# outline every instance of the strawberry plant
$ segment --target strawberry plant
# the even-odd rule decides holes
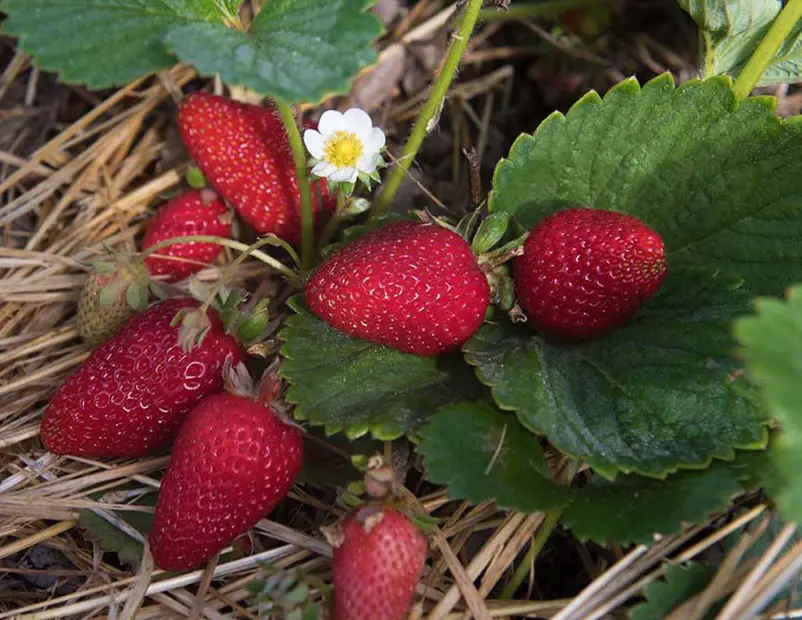
[[[454,36],[426,101],[398,155],[388,159],[385,133],[363,109],[327,110],[312,124],[302,112],[347,89],[357,73],[377,59],[371,44],[381,31],[364,0],[273,0],[244,7],[238,0],[92,1],[3,0],[6,28],[44,68],[94,88],[119,85],[184,60],[204,76],[218,76],[237,98],[202,92],[186,93],[175,108],[180,136],[195,167],[192,191],[172,201],[153,219],[138,256],[161,279],[181,281],[227,248],[239,254],[223,274],[235,272],[247,256],[263,261],[278,282],[271,299],[245,310],[248,294],[192,281],[187,289],[202,301],[161,301],[136,316],[148,289],[133,277],[90,281],[86,305],[97,296],[117,304],[114,324],[88,343],[107,339],[55,394],[42,423],[41,440],[52,452],[97,458],[140,456],[175,443],[157,505],[150,542],[157,565],[170,570],[196,568],[250,528],[288,494],[301,466],[301,436],[295,425],[348,439],[411,440],[425,483],[442,486],[450,497],[530,513],[544,511],[546,536],[560,522],[579,539],[643,545],[728,508],[735,495],[766,486],[790,521],[802,519],[799,370],[802,288],[791,288],[786,301],[771,300],[802,278],[802,119],[777,117],[774,98],[751,94],[755,87],[802,80],[802,1],[678,0],[700,32],[701,75],[679,84],[668,72],[645,82],[627,78],[602,95],[593,90],[518,138],[494,168],[491,191],[438,216],[396,204],[400,184],[436,121],[477,22],[505,9],[470,0],[459,3]],[[401,511],[370,505],[350,508],[333,553],[334,618],[404,618],[425,563],[426,539]],[[649,591],[641,615],[699,591],[707,573],[694,567],[673,571]],[[254,399],[221,393],[223,365],[247,358],[252,372],[266,370]],[[293,580],[263,584],[264,601],[287,610],[309,589]],[[64,35],[79,21],[88,33],[80,43]],[[227,221],[228,204],[256,242]],[[515,2],[509,10],[525,12],[537,6]],[[767,476],[772,458],[782,481]],[[114,44],[116,54],[96,54]]]

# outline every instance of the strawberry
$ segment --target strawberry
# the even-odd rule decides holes
[[[434,356],[457,348],[470,338],[481,325],[490,301],[489,285],[468,243],[456,233],[436,224],[401,220],[366,234],[328,258],[309,278],[305,301],[311,311],[324,321],[347,334],[406,352],[424,356]]]
[[[291,244],[298,244],[301,238],[300,221],[300,196],[291,150],[284,126],[275,109],[252,105],[205,93],[194,93],[185,97],[179,107],[178,122],[181,135],[190,155],[212,185],[224,199],[228,201],[244,220],[261,235],[273,233]],[[313,206],[317,215],[321,205],[329,214],[337,204],[329,195],[325,180],[317,180],[312,187]]]
[[[201,345],[188,352],[183,351],[178,341],[179,327],[170,325],[179,310],[199,307],[199,302],[187,298],[162,301],[130,319],[112,338],[95,349],[87,360],[60,386],[44,414],[40,434],[45,447],[53,453],[95,458],[138,457],[164,446],[173,439],[187,411],[206,395],[221,389],[224,362],[229,357],[235,364],[244,357],[243,351],[233,338],[225,334],[215,310],[208,310],[211,327]]]
[[[188,191],[167,202],[153,217],[143,238],[142,249],[144,250],[164,240],[191,235],[209,235],[227,237],[231,234],[231,221],[228,210],[211,189]],[[170,282],[181,280],[201,270],[204,264],[212,263],[220,254],[222,247],[213,243],[200,243],[190,242],[168,246],[149,256],[144,260],[152,275],[167,275]],[[172,256],[183,260],[160,259],[159,255]]]
[[[148,272],[142,262],[119,257],[108,261],[100,261],[95,266],[95,270],[87,277],[78,302],[77,323],[78,332],[84,342],[92,348],[112,336],[128,320],[147,305],[148,295]]]
[[[425,563],[427,547],[424,535],[399,511],[373,504],[368,504],[352,510],[341,524],[337,533],[329,537],[334,546],[332,566],[334,593],[334,607],[333,620],[404,620]]]
[[[635,217],[621,213],[581,208],[574,208],[552,214],[532,229],[515,264],[516,291],[519,305],[537,327],[558,336],[574,340],[594,337],[628,321],[646,301],[657,292],[666,274],[664,245],[660,236]]]
[[[240,395],[221,393],[206,397],[190,412],[177,437],[167,473],[161,485],[150,542],[155,563],[164,570],[181,570],[195,568],[254,526],[263,516],[275,508],[290,490],[302,464],[302,438],[298,429],[283,422],[270,406]]]

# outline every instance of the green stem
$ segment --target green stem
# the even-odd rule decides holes
[[[483,0],[469,0],[457,33],[452,41],[448,54],[429,96],[414,126],[401,155],[386,182],[371,211],[370,219],[374,219],[383,214],[388,210],[401,183],[428,132],[429,125],[439,112],[446,94],[454,78],[461,58],[466,48],[482,7]]]
[[[790,0],[785,6],[773,23],[771,27],[752,55],[734,84],[734,91],[736,96],[739,100],[747,98],[755,87],[768,66],[797,23],[802,17],[802,0]]]
[[[275,99],[277,108],[284,124],[292,151],[300,195],[300,203],[302,238],[302,249],[301,253],[303,270],[307,271],[311,268],[314,257],[314,213],[312,205],[312,197],[305,149],[291,106],[279,99]]]
[[[560,508],[548,512],[545,519],[541,524],[526,555],[517,568],[511,579],[505,585],[500,595],[501,599],[511,599],[528,574],[533,563],[539,555],[549,537],[558,523],[564,509]]]
[[[194,242],[212,243],[247,253],[268,265],[281,273],[297,286],[302,285],[302,281],[299,275],[276,259],[258,250],[254,250],[246,244],[241,242],[226,238],[208,235],[191,235],[167,239],[149,247],[139,255],[142,259],[164,248],[174,244]],[[266,239],[264,245],[270,241]]]
[[[493,21],[548,17],[560,14],[571,10],[608,4],[611,0],[552,0],[544,2],[524,4],[514,4],[506,11],[495,8],[486,8],[481,11],[480,18],[484,21]]]
[[[345,203],[345,194],[340,190],[337,194],[337,201],[336,208],[323,230],[318,245],[318,253],[320,253],[330,242],[340,225],[347,217],[344,213]]]
[[[221,276],[217,281],[212,292],[204,302],[201,308],[201,312],[206,312],[222,289],[223,285],[242,263],[246,260],[248,256],[253,255],[261,247],[272,243],[272,239],[264,238],[257,241],[253,244],[247,247],[236,259],[226,266]]]

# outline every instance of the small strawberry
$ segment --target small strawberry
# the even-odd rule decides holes
[[[558,212],[546,218],[533,228],[515,265],[516,292],[520,306],[536,326],[545,331],[569,339],[584,339],[594,337],[628,321],[646,301],[657,292],[666,274],[664,245],[660,236],[635,217],[622,213],[582,208],[575,208]]]
[[[211,327],[201,345],[188,352],[183,351],[178,341],[179,327],[171,324],[179,310],[199,307],[199,303],[192,299],[169,299],[155,305],[130,319],[115,336],[95,349],[87,360],[60,386],[44,414],[40,434],[45,447],[53,453],[96,458],[139,457],[163,446],[173,439],[188,410],[206,395],[221,389],[224,362],[229,357],[234,364],[243,359],[244,353],[233,338],[225,334],[216,312],[208,310]]]
[[[390,224],[363,236],[331,256],[310,277],[306,293],[306,302],[311,311],[327,323],[348,334],[413,354],[433,356],[458,348],[473,335],[483,322],[490,299],[489,285],[468,243],[456,233],[436,224],[401,220]]]
[[[118,258],[113,260],[97,262],[95,270],[87,277],[78,302],[77,325],[79,335],[86,344],[93,347],[106,340],[119,330],[126,321],[148,304],[148,271],[140,261]]]
[[[167,473],[161,485],[150,542],[155,563],[164,570],[182,570],[195,568],[254,526],[264,515],[273,510],[290,490],[302,464],[302,438],[298,429],[283,422],[270,406],[240,395],[221,393],[206,397],[190,412],[177,437]]]
[[[422,573],[426,557],[427,547],[425,537],[401,512],[373,504],[368,504],[352,510],[338,528],[328,536],[334,547],[332,565],[334,593],[334,607],[333,620],[402,620],[406,618],[416,585]]]
[[[297,244],[301,239],[300,220],[300,197],[292,153],[283,123],[274,109],[252,105],[205,93],[194,93],[185,97],[179,107],[178,123],[182,138],[192,158],[218,193],[233,206],[240,216],[260,234],[273,233],[290,243]],[[318,180],[312,186],[313,205],[317,214],[320,210],[320,201],[329,214],[336,204],[330,197],[325,180]]]
[[[144,250],[164,240],[191,235],[209,235],[227,237],[231,234],[231,219],[228,210],[211,189],[189,191],[174,198],[161,207],[151,221],[143,238],[142,249]],[[197,263],[210,264],[215,260],[222,250],[222,246],[212,243],[202,243],[190,242],[167,246],[144,260],[151,274],[168,276],[167,281],[172,282],[181,280],[201,270],[203,265]],[[161,259],[159,255],[165,255],[185,260]]]

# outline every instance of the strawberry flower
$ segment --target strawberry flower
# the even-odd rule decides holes
[[[333,110],[326,111],[321,116],[317,130],[305,130],[303,138],[305,145],[311,155],[312,175],[319,177],[326,177],[330,183],[355,184],[358,179],[370,187],[371,181],[379,181],[377,168],[386,164],[380,154],[385,145],[385,135],[381,129],[373,126],[370,116],[364,110],[353,108],[343,113]]]

